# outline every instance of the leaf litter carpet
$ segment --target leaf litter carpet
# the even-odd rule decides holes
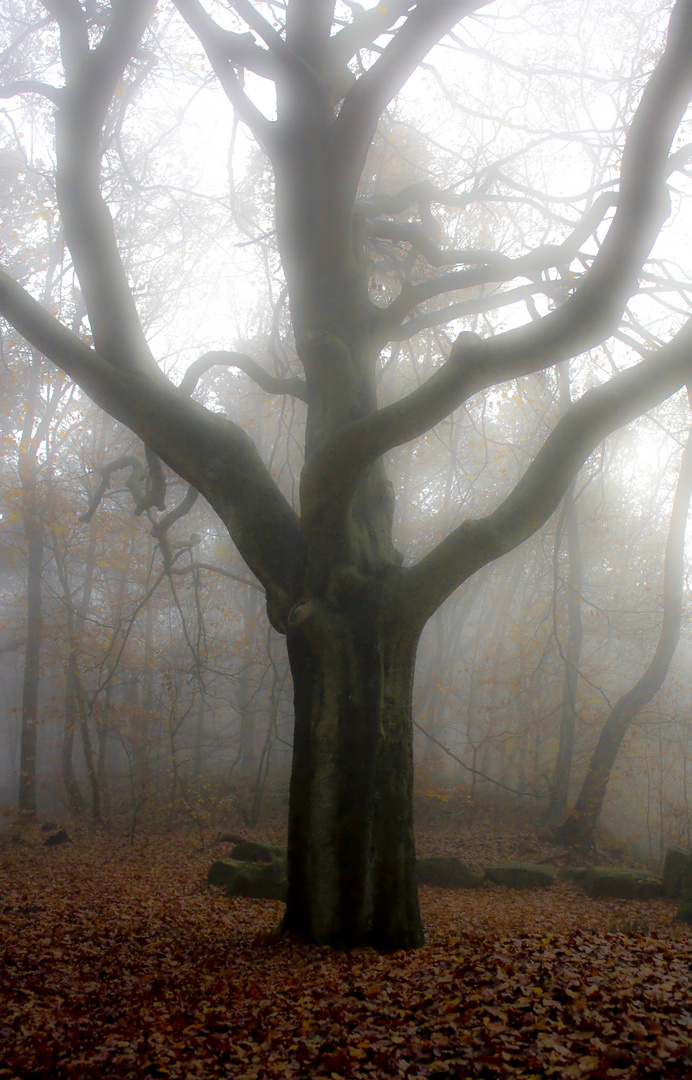
[[[326,1077],[332,1080],[385,1077],[521,1078],[692,1078],[692,928],[673,923],[677,901],[595,901],[565,883],[541,892],[517,893],[495,887],[469,892],[422,888],[421,900],[428,945],[417,951],[381,956],[367,949],[341,953],[270,935],[281,914],[281,903],[230,898],[205,885],[208,866],[222,851],[199,853],[188,836],[127,841],[93,835],[57,848],[3,845],[0,851],[0,1077],[15,1080],[45,1077],[80,1079],[145,1077],[190,1080]]]

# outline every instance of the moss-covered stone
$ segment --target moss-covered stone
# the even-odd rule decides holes
[[[235,846],[229,853],[229,858],[242,862],[261,864],[271,864],[286,877],[287,855],[286,849],[267,843],[251,841],[243,841]]]
[[[557,875],[559,879],[569,881],[579,885],[583,885],[590,868],[563,867],[557,870]]]
[[[223,886],[228,895],[267,899],[286,900],[286,876],[277,865],[270,863],[257,863],[241,861],[230,858],[215,860],[209,870],[207,880],[208,885]]]
[[[692,862],[692,851],[678,846],[672,845],[666,849],[662,870],[662,882],[665,896],[669,898],[677,898],[681,896],[683,878],[687,864]]]
[[[485,872],[485,877],[494,884],[520,890],[532,889],[549,887],[554,884],[557,872],[553,866],[517,862],[513,863],[500,864],[488,868]]]
[[[663,896],[663,886],[660,880],[649,877],[640,870],[628,868],[592,867],[585,876],[583,885],[585,894],[593,898],[614,898],[646,900]]]
[[[466,889],[474,889],[483,885],[483,879],[472,871],[462,862],[458,859],[453,857],[436,856],[417,859],[416,868],[417,879],[420,884],[425,884],[447,888]]]

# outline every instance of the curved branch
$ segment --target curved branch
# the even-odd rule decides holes
[[[520,303],[535,295],[549,296],[562,302],[570,286],[575,285],[572,279],[568,286],[559,281],[543,281],[539,284],[521,285],[505,290],[499,289],[479,299],[463,300],[413,316],[388,333],[388,340],[394,342],[407,341],[422,331],[433,327],[445,325],[452,321],[478,315],[514,304]],[[500,338],[486,339],[485,344],[489,348],[503,339],[504,335]],[[444,413],[439,419],[443,418],[457,406],[448,402]],[[498,375],[496,381],[502,381],[506,376]],[[548,361],[538,367],[548,366],[553,361]],[[519,374],[529,374],[528,370]]]
[[[61,96],[61,91],[57,88],[41,82],[37,80],[21,80],[0,86],[0,98],[6,99],[15,96],[24,94],[35,93],[43,96],[53,102],[56,106],[60,104]]]
[[[196,502],[199,495],[199,491],[190,486],[182,500],[160,520],[154,523],[151,529],[151,534],[158,542],[166,574],[170,575],[173,561],[172,547],[168,539],[168,531],[176,522],[189,513]]]
[[[203,562],[192,562],[185,566],[172,568],[171,573],[178,575],[184,575],[200,569],[215,573],[248,587],[254,589],[264,595],[266,591],[258,583],[220,567]]]
[[[152,526],[151,533],[155,538],[160,540],[175,523],[190,512],[197,500],[199,493],[195,488],[189,487],[182,500],[163,517]]]
[[[300,85],[304,94],[311,94],[327,100],[326,87],[315,69],[293,50],[274,28],[253,6],[248,0],[234,0],[233,6],[252,30],[262,38],[284,73],[296,83]]]
[[[384,33],[392,28],[398,20],[409,13],[416,5],[416,0],[391,0],[386,4],[380,4],[368,10],[362,10],[353,21],[335,34],[330,41],[330,49],[336,63],[347,64],[360,49],[366,48]]]
[[[371,141],[382,111],[416,69],[421,60],[447,32],[463,18],[493,0],[419,0],[405,22],[395,33],[376,61],[347,93],[334,125],[335,145],[338,149],[341,167],[346,171],[355,190]]]
[[[57,191],[65,238],[79,279],[97,349],[110,362],[126,369],[139,369],[154,377],[160,375],[147,344],[118,250],[111,216],[100,191],[101,139],[112,97],[135,53],[154,9],[148,0],[122,0],[114,9],[112,20],[96,49],[91,50],[81,5],[63,0],[51,0],[45,5],[58,22],[66,79],[56,115]]]
[[[124,455],[114,461],[95,468],[101,474],[101,481],[89,500],[89,505],[86,512],[77,516],[82,523],[89,523],[99,506],[109,487],[112,474],[124,468],[130,468],[130,473],[124,485],[130,490],[136,507],[146,498],[143,483],[146,471],[142,462],[133,455]],[[147,509],[144,505],[142,509]]]
[[[165,509],[165,481],[159,458],[145,447],[147,467],[133,455],[122,456],[114,461],[95,468],[101,475],[101,481],[91,497],[87,511],[77,516],[79,521],[86,523],[90,522],[108,489],[112,474],[124,468],[130,468],[130,473],[125,483],[132,496],[135,505],[134,512],[135,516],[139,516],[152,507]]]
[[[189,366],[179,386],[179,390],[188,396],[192,394],[200,378],[214,366],[232,367],[244,371],[265,393],[293,396],[307,402],[307,387],[304,381],[298,377],[288,378],[279,378],[265,371],[259,364],[246,354],[220,351],[205,353]]]
[[[405,575],[402,586],[423,623],[447,596],[478,569],[517,547],[545,523],[557,507],[579,470],[596,447],[610,433],[671,396],[692,379],[692,324],[691,320],[666,347],[648,355],[647,359],[585,393],[560,420],[523,476],[499,507],[483,519],[465,521]]]
[[[569,844],[586,844],[592,842],[609,779],[623,740],[632,721],[663,685],[678,645],[682,618],[682,594],[684,578],[684,544],[692,486],[692,429],[690,429],[682,459],[671,514],[664,561],[663,592],[663,615],[659,639],[651,662],[637,683],[621,696],[609,713],[595,747],[578,797],[572,810],[554,834],[557,841]]]
[[[75,381],[95,403],[131,429],[181,477],[197,489],[209,502],[223,520],[248,566],[265,587],[281,598],[281,608],[299,588],[304,569],[304,543],[299,519],[277,486],[248,434],[242,428],[211,412],[174,388],[163,376],[156,380],[138,372],[122,372],[65,328],[7,274],[0,272],[0,313],[37,349]]]
[[[338,534],[355,488],[365,469],[385,452],[412,439],[450,413],[471,395],[492,385],[538,371],[584,351],[603,340],[615,327],[629,296],[637,289],[637,276],[670,210],[666,184],[669,148],[692,92],[692,2],[677,0],[678,32],[669,36],[667,48],[647,84],[630,127],[623,156],[618,206],[607,234],[582,284],[559,308],[539,320],[481,343],[474,335],[461,334],[446,364],[408,397],[347,426],[305,467],[304,484],[311,512],[324,529],[329,521]]]
[[[260,143],[267,149],[273,144],[275,124],[266,118],[244,93],[241,82],[233,69],[235,65],[244,67],[248,59],[247,67],[268,78],[276,78],[275,64],[271,55],[248,41],[245,35],[231,35],[216,24],[197,0],[174,0],[176,8],[198,38],[223,89],[237,113]],[[240,38],[245,39],[245,45],[241,44]]]
[[[471,288],[484,284],[504,282],[514,277],[532,277],[552,267],[569,264],[576,256],[581,246],[596,229],[610,207],[618,205],[614,193],[606,192],[599,197],[566,239],[560,244],[545,244],[515,259],[494,254],[494,266],[481,266],[459,271],[418,283],[404,285],[400,294],[380,315],[380,326],[384,334],[401,325],[404,318],[417,304],[448,291]],[[421,226],[388,222],[383,223],[375,222],[372,228],[366,228],[366,234],[407,242],[416,247],[432,265],[440,266],[456,262],[483,261],[482,254],[468,251],[439,249]]]

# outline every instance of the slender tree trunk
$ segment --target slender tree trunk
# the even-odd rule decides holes
[[[102,703],[97,724],[98,748],[98,758],[96,768],[100,790],[103,796],[106,813],[110,814],[110,794],[108,776],[108,752],[114,691],[114,663],[110,657],[101,669],[100,681],[101,685]],[[152,709],[153,695],[152,673],[153,669],[153,651],[151,646],[152,630],[152,620],[151,607],[147,604],[145,626],[145,671],[143,679],[143,707],[145,711]],[[121,626],[124,602],[127,589],[127,575],[124,568],[118,579],[115,607],[111,618],[117,635]],[[126,565],[130,563],[134,550],[134,540],[131,540]],[[111,653],[117,653],[116,641],[112,641]]]
[[[663,618],[660,637],[653,659],[641,679],[614,706],[603,727],[574,807],[555,834],[557,840],[570,845],[587,845],[593,842],[593,836],[601,811],[609,779],[619,751],[632,720],[660,689],[666,677],[678,643],[681,623],[684,556],[684,541],[690,497],[692,492],[692,428],[683,456],[671,517],[666,548],[663,590]]]
[[[583,634],[580,596],[582,572],[578,517],[575,504],[573,483],[566,497],[564,522],[567,539],[569,569],[567,585],[568,639],[563,657],[564,665],[558,751],[550,787],[550,799],[546,817],[553,821],[564,813],[568,800],[574,748],[577,690]]]
[[[200,686],[195,714],[194,735],[194,748],[193,775],[196,780],[200,778],[202,771],[203,750],[205,735],[205,727],[206,705],[205,694]]]
[[[72,807],[76,812],[84,809],[84,801],[76,781],[72,764],[72,755],[75,727],[79,726],[87,772],[92,794],[92,813],[95,820],[100,820],[100,789],[97,766],[94,757],[88,722],[88,711],[85,693],[78,667],[79,637],[75,623],[79,619],[68,606],[67,613],[67,638],[68,650],[65,697],[65,720],[62,753],[64,779]]]
[[[289,822],[289,889],[283,927],[316,942],[344,948],[367,944],[383,950],[418,947],[423,941],[416,884],[412,810],[413,763],[411,706],[416,635],[388,622],[373,596],[363,596],[350,612],[321,600],[300,605],[287,638],[295,691],[295,727]]]
[[[101,821],[101,797],[97,765],[94,756],[88,720],[89,720],[85,693],[81,678],[75,662],[74,673],[77,705],[84,756],[92,795],[92,814],[95,821]]]
[[[578,516],[575,498],[576,482],[572,482],[565,498],[562,521],[567,541],[568,563],[567,597],[568,639],[566,651],[563,655],[564,667],[558,751],[550,788],[550,798],[545,819],[555,822],[563,815],[568,803],[574,746],[579,667],[583,637],[581,610],[582,563]],[[558,365],[560,413],[563,417],[571,405],[569,373],[569,361]],[[558,528],[555,545],[554,605],[556,611],[559,579],[558,572],[558,557],[562,530]],[[557,638],[557,620],[555,630]]]
[[[34,475],[33,485],[23,491],[23,521],[27,550],[27,631],[23,686],[18,807],[20,811],[35,815],[37,810],[37,738],[41,638],[42,632],[42,599],[41,594],[43,561],[45,542],[45,530],[41,519]]]
[[[254,653],[257,613],[257,593],[255,589],[246,589],[243,603],[244,621],[244,639],[249,648],[248,659],[244,660],[239,677],[237,692],[237,700],[240,714],[239,751],[238,765],[241,777],[247,779],[256,773],[258,763],[257,759],[255,718],[258,708],[256,697],[253,693],[252,676],[255,665],[252,658]]]
[[[78,718],[76,694],[73,683],[71,666],[68,664],[68,670],[66,674],[64,720],[63,734],[61,752],[62,774],[68,801],[71,811],[75,814],[80,814],[84,812],[85,804],[74,770],[73,755],[75,734],[78,723]]]
[[[100,820],[100,806],[101,802],[98,769],[94,756],[89,728],[89,718],[85,692],[79,669],[83,631],[90,605],[96,561],[96,528],[91,520],[89,544],[84,567],[84,579],[79,603],[75,605],[66,555],[57,536],[53,544],[56,566],[65,597],[67,644],[67,666],[65,682],[65,704],[62,761],[63,776],[70,805],[74,812],[83,812],[84,800],[75,776],[72,758],[75,728],[79,726],[87,772],[92,794],[92,813],[95,820]]]
[[[27,633],[23,687],[18,810],[35,816],[37,809],[37,774],[38,710],[42,624],[42,582],[45,547],[45,532],[39,487],[38,450],[45,441],[46,458],[49,458],[48,436],[52,419],[62,395],[62,388],[58,384],[46,404],[42,418],[36,426],[36,405],[41,399],[39,389],[42,362],[38,353],[32,350],[28,396],[28,407],[25,415],[19,449],[18,471],[22,492],[22,517],[27,555]],[[44,301],[50,296],[56,263],[57,245],[48,264],[44,288]]]

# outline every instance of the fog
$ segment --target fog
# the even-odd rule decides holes
[[[0,496],[0,799],[9,821],[17,805],[23,741],[36,733],[37,808],[42,816],[96,818],[133,830],[186,820],[203,829],[227,815],[255,825],[278,806],[287,813],[294,730],[293,682],[280,620],[266,618],[267,582],[202,482],[196,499],[155,440],[157,466],[130,429],[98,409],[90,380],[59,371],[6,307],[0,373],[3,448]],[[383,109],[362,169],[353,214],[371,309],[386,314],[372,386],[381,410],[412,395],[443,370],[459,333],[490,343],[563,311],[607,261],[626,139],[645,85],[665,46],[667,12],[645,4],[553,3],[484,4],[432,46]],[[650,667],[664,628],[664,560],[690,416],[684,377],[636,418],[605,429],[547,517],[447,590],[421,632],[412,698],[416,807],[447,806],[467,825],[509,818],[556,824],[573,807],[607,717]],[[283,6],[259,3],[260,30],[223,5],[208,5],[222,28],[241,35],[230,102],[213,71],[212,46],[182,3],[187,22],[165,4],[132,50],[99,131],[98,169],[125,282],[151,355],[175,386],[198,357],[232,349],[225,359],[202,363],[190,389],[196,401],[249,436],[287,505],[298,511],[311,389],[301,391],[303,283],[285,223],[276,230],[273,170],[262,139],[263,120],[301,130],[306,112],[279,104],[260,55],[282,57]],[[418,567],[465,521],[486,520],[508,497],[575,402],[671,342],[690,316],[689,119],[682,119],[660,172],[671,204],[637,264],[635,256],[617,313],[592,341],[514,376],[508,371],[382,450],[395,502],[393,540],[404,569]],[[70,63],[54,20],[39,20],[32,4],[3,4],[4,108],[0,116],[0,192],[5,270],[85,345],[104,352],[108,333],[98,323],[71,213],[57,203],[72,163],[56,156],[53,113]],[[691,843],[692,803],[689,561],[674,597],[683,619],[668,671],[628,724],[607,787],[598,834],[629,841],[643,857],[659,858],[668,842]],[[332,115],[348,110],[348,88],[374,70],[402,27],[407,7],[343,60]],[[109,25],[109,4],[82,5],[92,51]],[[356,24],[356,5],[337,5],[333,36]],[[318,442],[337,405],[328,406],[306,436]],[[642,212],[655,222],[660,193]],[[567,460],[558,448],[549,476]]]

